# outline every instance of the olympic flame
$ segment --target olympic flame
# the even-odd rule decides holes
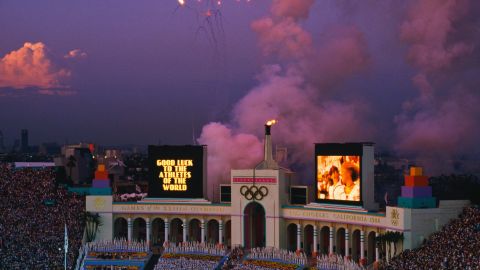
[[[185,0],[178,0],[179,5],[184,6],[185,4]]]
[[[268,126],[271,126],[277,123],[277,120],[273,119],[266,122],[267,127]]]

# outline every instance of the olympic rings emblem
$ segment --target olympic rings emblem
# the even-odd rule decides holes
[[[240,193],[248,200],[253,200],[253,199],[261,201],[265,196],[267,196],[269,192],[267,187],[263,186],[259,187],[255,186],[249,186],[251,187],[246,186],[242,186],[240,189]]]

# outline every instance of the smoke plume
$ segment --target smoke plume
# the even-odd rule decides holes
[[[361,101],[341,101],[323,97],[330,92],[332,86],[367,67],[369,62],[363,35],[355,26],[343,26],[333,27],[325,33],[325,39],[319,44],[314,44],[311,34],[303,28],[302,23],[308,17],[313,1],[298,0],[294,1],[281,1],[277,0],[272,2],[271,15],[252,22],[251,27],[258,37],[259,48],[264,55],[278,63],[272,64],[265,64],[262,73],[258,75],[258,84],[234,106],[230,124],[211,123],[205,126],[198,141],[209,146],[209,183],[215,186],[221,183],[229,183],[230,169],[251,168],[262,160],[262,136],[264,122],[269,119],[278,119],[280,123],[272,128],[273,140],[289,148],[289,162],[301,166],[310,165],[313,155],[313,146],[314,142],[367,139],[372,129],[366,128],[364,118],[369,112]]]
[[[400,153],[413,155],[422,160],[436,173],[452,171],[445,164],[433,165],[440,159],[448,160],[457,158],[465,153],[478,151],[476,140],[480,134],[478,123],[480,112],[477,105],[480,100],[478,90],[472,87],[472,80],[465,76],[467,72],[472,72],[477,64],[472,65],[469,59],[478,57],[479,42],[480,38],[478,29],[473,26],[478,26],[479,20],[472,11],[478,10],[479,6],[475,1],[461,0],[449,0],[445,1],[426,0],[415,2],[411,5],[406,19],[402,24],[400,30],[400,38],[410,46],[406,58],[413,67],[417,68],[418,72],[412,79],[413,84],[419,91],[418,98],[405,102],[404,109],[396,118],[398,139],[395,147]]]

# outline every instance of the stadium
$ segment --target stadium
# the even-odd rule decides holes
[[[148,149],[149,180],[147,193],[131,199],[113,193],[108,171],[114,169],[104,161],[95,166],[94,178],[89,188],[64,187],[54,180],[53,163],[19,163],[2,165],[2,235],[0,246],[5,252],[0,255],[1,269],[45,268],[50,269],[305,269],[396,269],[423,267],[444,267],[460,265],[475,270],[479,263],[471,255],[478,251],[475,241],[464,243],[463,250],[457,246],[454,252],[445,251],[444,246],[458,245],[464,234],[475,239],[480,232],[480,211],[467,200],[438,200],[432,196],[432,188],[421,167],[410,167],[396,205],[380,209],[374,199],[374,143],[315,143],[315,176],[308,185],[300,185],[295,181],[294,172],[279,165],[273,157],[272,136],[272,121],[265,124],[264,159],[251,169],[231,169],[230,184],[221,184],[217,200],[206,196],[210,187],[207,183],[207,145],[151,145]],[[32,218],[22,223],[23,216],[33,215]],[[433,254],[437,256],[435,260],[422,258]],[[32,250],[38,250],[35,257],[28,257]]]
[[[419,247],[428,237],[462,212],[469,201],[436,201],[428,184],[428,178],[422,175],[422,168],[410,167],[410,175],[405,176],[405,183],[397,207],[387,206],[385,211],[379,212],[373,198],[374,147],[372,143],[315,144],[317,179],[307,186],[292,185],[292,171],[278,165],[273,158],[271,138],[271,125],[265,125],[264,158],[255,168],[231,171],[230,185],[224,185],[221,189],[220,202],[213,202],[206,198],[206,156],[207,146],[149,146],[149,162],[152,169],[148,196],[137,202],[114,202],[111,195],[91,195],[86,197],[86,211],[98,214],[103,223],[96,233],[95,241],[109,243],[115,239],[124,239],[128,242],[134,241],[145,242],[147,246],[167,246],[194,243],[230,249],[240,247],[249,250],[261,248],[290,251],[299,256],[321,258],[325,255],[342,257],[364,266],[375,265],[382,259],[389,259],[390,254]],[[358,190],[357,196],[336,196],[333,191],[327,192],[322,179],[333,166],[337,176],[339,171],[349,171],[355,183],[351,194]],[[393,233],[398,232],[402,237],[392,242],[377,243],[379,236]],[[101,181],[103,167],[99,166],[94,184]],[[331,188],[340,184],[337,178],[336,183],[328,183]],[[341,178],[346,178],[347,172],[340,172]]]

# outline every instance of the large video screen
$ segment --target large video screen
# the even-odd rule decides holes
[[[316,154],[316,184],[315,189],[316,200],[324,202],[328,201],[345,202],[361,202],[361,189],[362,185],[361,172],[361,146],[359,149],[356,145],[344,144],[323,144],[324,147],[317,145]],[[339,151],[334,151],[337,146]]]
[[[148,148],[150,175],[148,196],[156,198],[203,198],[203,180],[204,175],[203,170],[203,160],[204,150],[203,146],[173,146],[168,145],[164,146],[149,146]]]

